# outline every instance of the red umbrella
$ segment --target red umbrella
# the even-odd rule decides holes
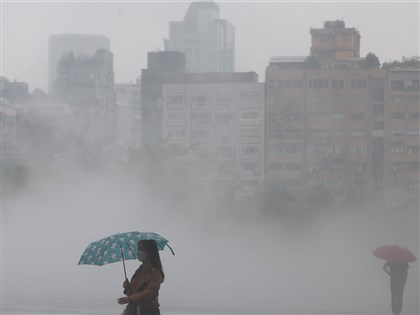
[[[388,245],[382,246],[373,251],[373,255],[381,259],[392,262],[412,262],[416,260],[417,259],[411,251],[403,247],[399,246],[395,244],[396,245]]]

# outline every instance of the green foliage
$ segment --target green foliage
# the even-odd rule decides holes
[[[401,60],[393,60],[386,62],[382,63],[382,68],[386,69],[403,68],[403,69],[412,68],[419,69],[420,67],[420,58],[419,56],[405,57],[403,56]]]
[[[364,68],[372,69],[376,69],[380,67],[380,63],[379,59],[375,54],[370,52],[370,53],[367,54],[365,58],[361,63],[361,67]]]

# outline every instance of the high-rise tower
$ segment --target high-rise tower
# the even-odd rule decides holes
[[[183,21],[170,22],[169,38],[164,40],[165,50],[172,51],[180,51],[184,53],[186,57],[186,68],[188,72],[234,72],[234,28],[230,22],[219,18],[220,12],[219,6],[213,2],[192,2],[185,16]]]

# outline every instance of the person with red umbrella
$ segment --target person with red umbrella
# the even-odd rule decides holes
[[[388,261],[383,265],[383,270],[390,276],[391,296],[391,305],[392,311],[394,315],[398,315],[401,313],[402,307],[404,287],[406,283],[408,271],[409,266],[407,262],[396,262]]]
[[[407,248],[396,245],[388,245],[380,247],[373,252],[376,257],[387,260],[382,269],[390,276],[391,296],[391,307],[394,315],[399,315],[402,310],[403,297],[404,287],[406,283],[409,265],[408,262],[416,261],[416,258]]]

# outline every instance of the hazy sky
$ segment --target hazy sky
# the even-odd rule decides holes
[[[28,82],[32,91],[36,86],[46,90],[48,71],[48,39],[51,34],[72,33],[86,33],[107,35],[111,41],[111,49],[114,54],[115,76],[117,83],[133,81],[146,65],[147,52],[157,49],[163,49],[163,38],[168,36],[170,21],[182,20],[189,5],[189,1],[133,2],[99,2],[75,1],[71,2],[51,1],[36,2],[32,1],[2,1],[2,45],[1,49],[2,61],[2,74],[9,79]],[[378,1],[358,2],[324,1],[320,2],[308,1],[283,2],[279,1],[251,1],[247,2],[233,1],[219,1],[221,17],[230,20],[236,29],[236,71],[257,71],[260,81],[264,81],[264,71],[270,57],[278,55],[308,55],[310,47],[310,36],[309,31],[311,27],[320,28],[325,20],[344,19],[347,27],[356,27],[361,35],[361,55],[365,56],[369,52],[374,52],[379,58],[381,62],[406,56],[419,55],[419,1],[403,2]]]

